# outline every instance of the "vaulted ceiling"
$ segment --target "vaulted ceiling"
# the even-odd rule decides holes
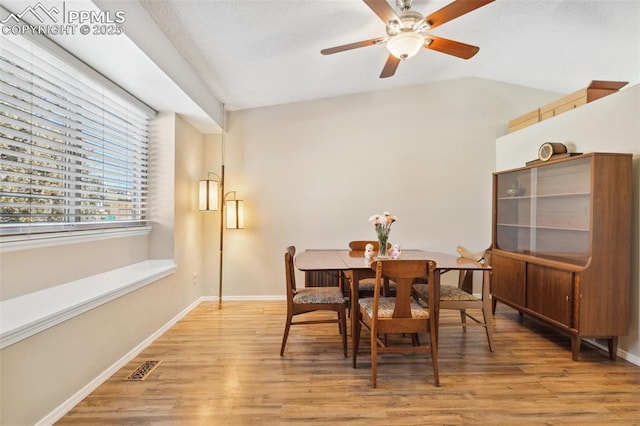
[[[470,77],[489,79],[562,93],[569,93],[587,86],[591,80],[621,80],[636,84],[640,81],[640,0],[498,0],[433,29],[430,34],[479,46],[479,54],[468,60],[425,49],[401,64],[393,78],[378,78],[388,55],[385,45],[371,46],[327,56],[319,54],[323,48],[384,36],[385,25],[362,0],[142,0],[141,4],[219,100],[230,109],[241,109]],[[451,0],[413,0],[412,10],[427,15],[449,4]],[[394,0],[387,1],[395,10],[399,10]]]
[[[222,122],[222,103],[229,111],[465,78],[484,78],[564,94],[586,87],[591,80],[628,81],[630,86],[640,83],[640,0],[497,0],[431,30],[428,34],[478,46],[480,51],[468,61],[427,48],[401,63],[392,78],[378,78],[389,54],[384,45],[374,45],[326,56],[319,53],[324,48],[385,36],[385,23],[361,0],[38,0],[46,6],[82,10],[125,11],[124,33],[119,36],[94,36],[77,33],[51,36],[57,43],[157,110],[178,112],[204,133],[218,133]],[[450,4],[454,0],[413,0],[412,10],[426,16]],[[1,0],[4,7],[17,14],[25,9],[25,0]],[[388,5],[399,11],[395,0],[387,0]]]

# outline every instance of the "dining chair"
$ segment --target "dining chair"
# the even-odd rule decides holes
[[[461,322],[440,322],[439,327],[454,326],[462,326],[463,332],[467,332],[467,326],[482,326],[485,330],[490,351],[493,351],[493,338],[492,315],[490,296],[490,271],[483,271],[481,286],[481,293],[479,297],[473,293],[473,270],[461,270],[458,275],[458,286],[441,284],[439,309],[459,310]],[[458,246],[458,251],[462,257],[479,262],[490,264],[489,254],[481,253],[471,253],[463,247]],[[413,285],[414,297],[428,304],[429,296],[428,283],[419,283]],[[469,312],[469,309],[482,313],[482,318]],[[468,317],[473,322],[467,322]]]
[[[320,287],[302,288],[298,289],[296,286],[294,260],[296,250],[295,246],[288,246],[284,255],[285,263],[285,270],[287,301],[287,316],[280,353],[283,357],[291,325],[302,325],[328,323],[338,323],[339,329],[342,339],[344,357],[347,357],[346,300],[340,287]],[[337,312],[337,318],[325,319],[303,320],[293,321],[294,317],[303,314],[316,311],[333,311]]]
[[[375,282],[375,273],[372,269],[370,276],[360,280],[359,283],[359,296],[361,297],[372,296]],[[376,240],[355,240],[349,242],[349,247],[352,253],[356,252],[364,254],[365,250],[367,244],[372,244],[376,253],[379,249],[379,242]],[[395,291],[395,284],[388,279],[383,280],[383,296],[391,296]],[[349,283],[353,282],[353,277],[350,273],[350,271],[345,271],[345,276]],[[388,248],[390,249],[392,245],[391,243],[387,243]]]
[[[428,277],[430,282],[435,282],[435,275],[436,263],[431,260],[408,260],[398,259],[377,261],[372,263],[372,269],[376,271],[376,284],[373,298],[363,298],[358,301],[357,323],[353,351],[353,366],[356,367],[358,349],[362,326],[368,328],[370,332],[372,381],[373,387],[377,387],[377,357],[379,353],[431,353],[434,384],[439,387],[439,378],[437,358],[437,342],[435,310],[433,303],[424,308],[412,296],[412,286],[417,278]],[[384,277],[391,279],[397,283],[396,297],[381,297],[381,284]],[[411,346],[405,344],[391,345],[392,341],[388,336],[393,334],[412,335]],[[420,345],[417,333],[428,333],[430,338],[430,344]],[[429,290],[433,293],[433,285]]]

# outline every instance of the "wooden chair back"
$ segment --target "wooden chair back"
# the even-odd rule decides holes
[[[368,244],[372,244],[376,253],[379,249],[379,242],[376,240],[355,240],[349,242],[349,246],[350,250],[355,251],[365,251],[366,245]],[[388,241],[387,246],[389,249],[393,246]]]
[[[295,246],[287,246],[284,257],[285,263],[285,277],[287,297],[287,304],[289,309],[292,309],[293,301],[293,297],[296,291],[295,268],[293,260],[296,252]]]
[[[408,326],[411,330],[404,329],[413,321],[402,321],[406,320],[413,320],[411,311],[412,297],[412,288],[417,279],[433,277],[436,264],[433,260],[406,260],[398,259],[394,260],[374,261],[371,268],[377,272],[375,277],[377,285],[374,290],[373,326],[379,330],[383,329],[388,333],[407,333],[423,331],[427,331],[423,324],[415,326]],[[378,320],[379,304],[381,296],[381,288],[385,279],[393,280],[397,285],[394,310],[391,318],[385,318],[382,325]],[[432,303],[428,307],[429,319],[434,317],[433,307]]]

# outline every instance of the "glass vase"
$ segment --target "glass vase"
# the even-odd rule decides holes
[[[380,235],[378,235],[379,248],[378,252],[377,259],[389,259],[390,257],[388,251],[388,236]]]

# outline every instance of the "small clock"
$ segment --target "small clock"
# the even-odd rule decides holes
[[[552,158],[553,155],[556,154],[566,153],[567,149],[565,145],[561,143],[546,142],[542,144],[539,148],[538,152],[538,156],[539,160],[543,161],[547,161]]]
[[[552,157],[553,153],[553,146],[549,143],[545,143],[540,146],[540,147],[538,151],[538,158],[542,161],[546,161],[550,159]]]

